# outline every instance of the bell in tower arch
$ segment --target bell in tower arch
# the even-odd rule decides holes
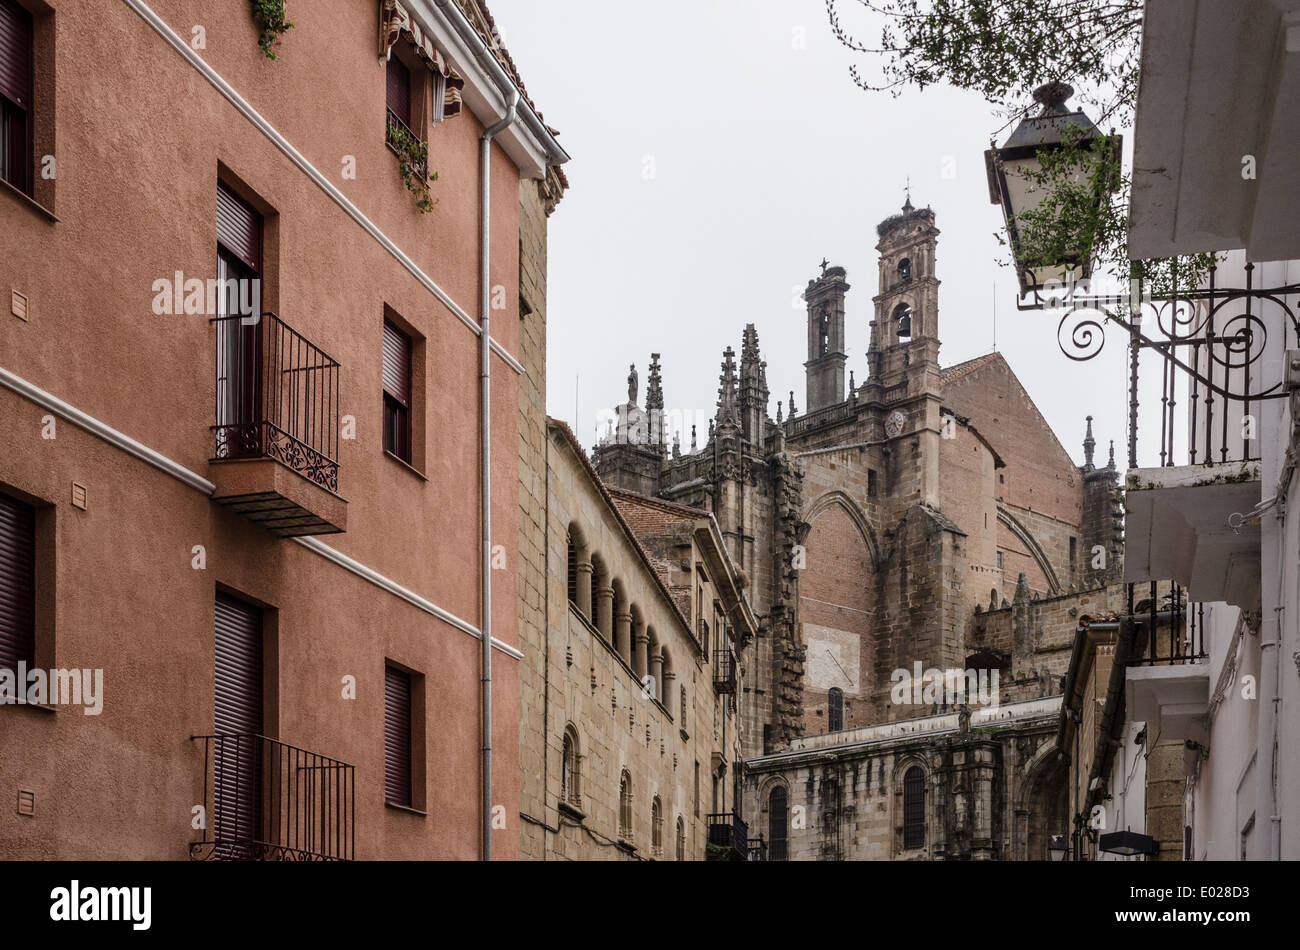
[[[910,306],[905,303],[900,303],[894,312],[894,319],[897,329],[897,337],[900,341],[912,338],[912,314]]]

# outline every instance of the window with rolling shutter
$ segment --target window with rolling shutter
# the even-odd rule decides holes
[[[394,55],[387,60],[386,95],[387,112],[409,131],[411,124],[411,75],[409,69]]]
[[[411,343],[409,338],[389,322],[385,321],[383,329],[382,360],[382,380],[384,400],[384,449],[409,464],[411,460],[411,412],[412,406],[411,383]]]
[[[30,13],[11,0],[0,0],[0,178],[29,195],[32,187],[32,135],[31,116],[33,97],[33,62],[32,51],[33,21]]]
[[[388,803],[405,807],[412,807],[412,730],[411,675],[387,665],[385,671],[385,798]]]
[[[222,182],[218,182],[217,201],[217,236],[219,248],[232,255],[255,275],[260,275],[262,268],[262,217],[256,210]]]
[[[34,667],[35,623],[35,512],[32,507],[0,493],[0,669],[16,670],[19,661]]]
[[[214,754],[213,830],[223,858],[252,857],[253,843],[260,838],[261,736],[263,729],[263,619],[261,609],[220,593],[215,604],[214,688],[214,732],[218,737]]]

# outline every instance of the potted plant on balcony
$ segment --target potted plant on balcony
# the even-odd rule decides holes
[[[429,182],[438,180],[437,171],[430,175],[428,171],[428,145],[403,126],[390,115],[388,121],[388,144],[398,157],[400,175],[407,189],[417,197],[417,207],[421,214],[431,212],[437,203],[429,194]]]

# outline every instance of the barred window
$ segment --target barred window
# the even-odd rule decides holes
[[[840,688],[836,687],[830,690],[828,696],[828,730],[832,732],[843,730],[843,716],[844,706],[843,693]]]
[[[768,805],[769,835],[769,861],[787,861],[787,833],[788,801],[787,792],[784,786],[777,786],[770,792]]]
[[[925,846],[925,781],[923,769],[914,765],[904,774],[903,789],[904,849],[915,849]]]

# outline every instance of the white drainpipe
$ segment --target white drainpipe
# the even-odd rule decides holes
[[[481,667],[481,750],[482,792],[481,813],[482,857],[485,862],[492,859],[492,623],[491,448],[491,347],[490,326],[491,304],[491,246],[490,225],[491,203],[491,145],[495,136],[514,123],[517,117],[520,93],[482,38],[451,0],[433,0],[436,5],[473,51],[476,59],[498,88],[505,103],[505,114],[500,120],[486,129],[480,141],[481,175],[480,208],[480,425],[481,537],[482,546]]]

